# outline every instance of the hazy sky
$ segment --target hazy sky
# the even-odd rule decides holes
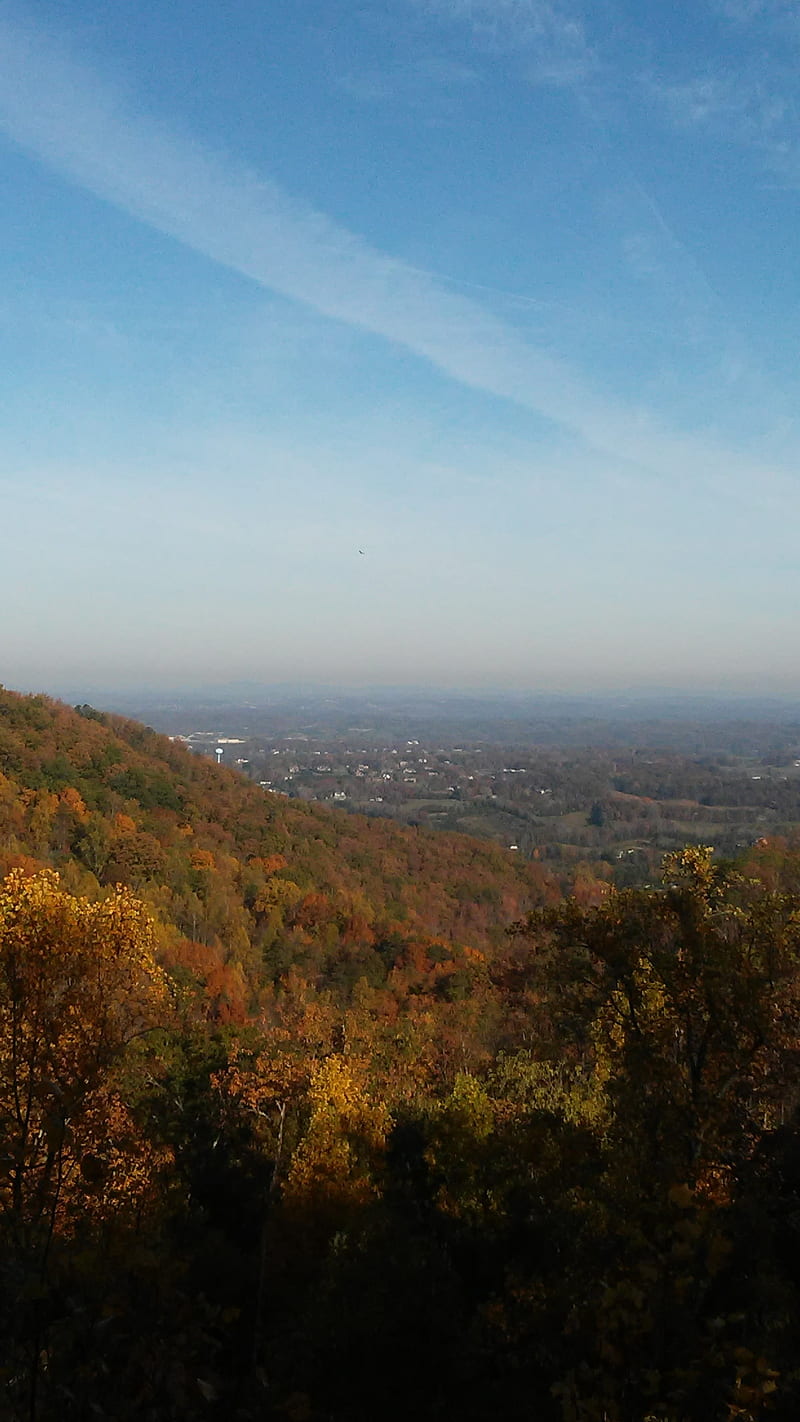
[[[770,691],[798,690],[800,324],[800,10],[788,0],[585,0],[225,0],[38,0],[32,6],[0,3],[0,302],[4,388],[0,482],[0,680],[14,687],[204,683],[233,679],[585,689],[656,685]]]

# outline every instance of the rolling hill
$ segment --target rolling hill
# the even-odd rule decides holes
[[[135,722],[84,707],[72,709],[47,698],[0,690],[0,872],[53,867],[69,890],[92,900],[116,883],[128,886],[150,907],[159,925],[162,955],[170,965],[200,979],[219,1017],[241,1019],[257,1004],[259,992],[294,966],[321,987],[332,981],[342,989],[362,978],[378,986],[410,943],[435,940],[447,954],[458,945],[487,953],[504,941],[507,925],[535,906],[560,900],[563,886],[539,864],[462,835],[433,834],[265,793],[257,785]]]

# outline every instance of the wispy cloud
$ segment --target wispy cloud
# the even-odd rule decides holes
[[[746,482],[755,472],[748,463],[700,438],[667,431],[646,413],[601,397],[572,369],[537,348],[475,301],[456,294],[433,278],[380,251],[235,160],[214,153],[126,106],[120,95],[39,33],[0,21],[0,129],[63,176],[155,228],[255,282],[340,321],[406,348],[461,384],[519,404],[572,431],[597,449],[671,478],[730,480],[738,471]]]
[[[688,75],[648,74],[641,81],[645,93],[674,127],[685,130],[701,130],[718,140],[749,150],[769,173],[791,189],[800,185],[800,114],[798,110],[797,67],[800,20],[796,0],[707,0],[710,10],[730,29],[734,42],[726,46],[724,64],[712,53],[703,67]]]
[[[423,55],[413,63],[399,64],[392,67],[351,68],[336,74],[333,80],[337,88],[360,102],[369,103],[405,102],[418,106],[430,103],[432,95],[446,95],[456,93],[479,82],[479,75],[473,67],[435,55]]]
[[[761,19],[782,19],[796,14],[795,0],[711,0],[711,8],[725,19],[739,25],[745,25]]]
[[[650,76],[645,81],[646,89],[676,125],[686,128],[705,127],[735,140],[766,146],[780,140],[792,118],[791,105],[785,96],[775,91],[766,79],[750,78],[732,72],[715,72],[676,81],[668,81]]]
[[[596,69],[597,57],[587,38],[584,24],[578,12],[562,0],[413,0],[418,7],[444,19],[467,25],[477,41],[495,51],[521,53],[525,59],[529,76],[533,81],[568,87],[579,82]]]
[[[719,140],[751,150],[770,173],[792,188],[800,186],[800,122],[795,95],[784,87],[784,67],[761,57],[757,72],[714,72],[674,81],[648,76],[643,80],[644,91],[673,125],[686,131],[698,129],[711,133]]]
[[[692,77],[684,80],[666,80],[648,74],[642,82],[646,92],[676,125],[688,129],[703,125],[729,125],[734,119],[738,122],[746,110],[746,100],[731,77],[719,73]]]

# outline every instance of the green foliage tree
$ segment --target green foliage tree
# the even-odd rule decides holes
[[[567,1417],[627,1422],[647,1416],[674,1422],[699,1416],[755,1418],[774,1408],[783,1377],[787,1407],[795,1406],[794,1381],[785,1354],[785,1293],[774,1258],[762,1257],[759,1270],[765,1295],[774,1290],[781,1307],[751,1316],[742,1309],[743,1281],[738,1274],[746,1239],[742,1224],[754,1207],[752,1161],[794,1114],[800,1083],[797,1043],[800,1026],[800,902],[722,866],[715,867],[710,850],[690,849],[667,858],[663,890],[621,892],[588,913],[571,902],[530,919],[521,931],[530,939],[530,957],[520,970],[528,992],[537,997],[541,1050],[554,1056],[559,1046],[602,1084],[609,1112],[600,1132],[604,1163],[594,1194],[598,1234],[582,1258],[573,1258],[576,1279],[565,1323],[582,1359],[555,1385]]]

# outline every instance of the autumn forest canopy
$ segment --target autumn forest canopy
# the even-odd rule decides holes
[[[336,1422],[503,1418],[547,1422],[788,1422],[800,1412],[800,842],[768,837],[726,859],[698,843],[666,855],[660,876],[641,888],[619,888],[603,861],[531,859],[461,833],[436,833],[280,796],[131,720],[0,690],[0,1416],[12,1422],[227,1418]]]

